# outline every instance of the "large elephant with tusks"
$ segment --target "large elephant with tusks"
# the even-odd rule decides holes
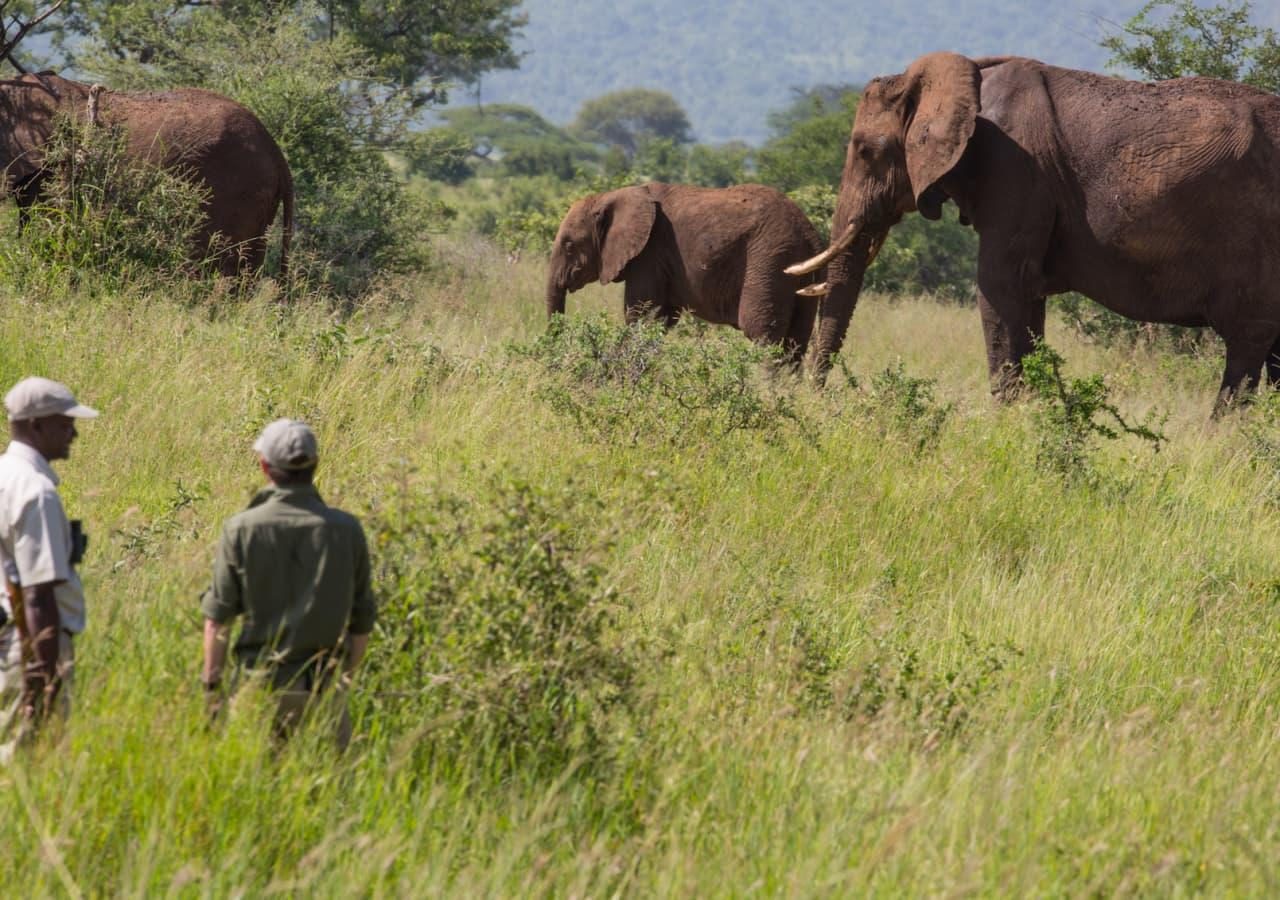
[[[1004,397],[1019,381],[1022,359],[1044,334],[1046,295],[1076,290],[1129,319],[1213,328],[1226,342],[1226,363],[1215,410],[1256,385],[1262,370],[1273,381],[1280,380],[1280,97],[1242,85],[1204,77],[1148,84],[1055,67],[1027,58],[970,59],[951,53],[935,53],[916,60],[901,74],[875,79],[867,86],[854,120],[828,250],[787,270],[795,275],[827,267],[827,285],[836,299],[845,285],[858,283],[889,229],[912,210],[936,219],[944,202],[952,200],[979,235],[978,296],[993,393]]]
[[[0,81],[0,165],[21,208],[34,203],[46,174],[44,151],[59,113],[96,125],[120,124],[126,135],[128,157],[135,162],[160,165],[188,175],[208,191],[204,225],[191,252],[196,259],[213,258],[222,273],[230,275],[259,270],[266,254],[266,235],[280,209],[284,215],[280,272],[286,272],[294,215],[293,180],[284,155],[261,121],[246,107],[218,93],[197,89],[142,93],[117,92],[43,73]]]

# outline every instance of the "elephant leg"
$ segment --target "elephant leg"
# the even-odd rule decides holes
[[[1280,339],[1276,340],[1267,356],[1265,370],[1266,378],[1269,385],[1276,388],[1280,388]]]
[[[624,288],[624,319],[628,326],[633,326],[646,319],[652,319],[660,322],[668,329],[674,326],[678,320],[679,313],[668,300],[659,280],[644,273],[628,273]]]
[[[794,371],[798,370],[805,357],[812,335],[820,301],[815,297],[798,298],[793,307],[791,319],[784,342],[784,358],[788,366]]]
[[[1271,371],[1271,357],[1277,342],[1270,335],[1264,340],[1244,338],[1226,339],[1226,358],[1224,374],[1213,410],[1214,417],[1220,416],[1229,407],[1243,401],[1258,385],[1260,374],[1265,365],[1269,376]]]
[[[997,400],[1008,401],[1016,398],[1021,389],[1022,358],[1034,350],[1036,343],[1043,340],[1045,332],[1046,301],[1044,297],[1038,297],[1028,302],[1002,304],[998,307],[990,301],[984,291],[978,290],[978,302],[986,345],[991,393]]]

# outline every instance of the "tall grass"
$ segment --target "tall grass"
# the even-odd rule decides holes
[[[450,250],[456,277],[388,285],[351,317],[262,297],[217,306],[181,304],[166,296],[2,297],[0,384],[37,372],[66,380],[104,415],[86,426],[62,470],[66,502],[94,534],[84,574],[91,618],[80,644],[76,710],[68,731],[0,773],[0,828],[8,883],[25,894],[579,895],[1262,894],[1275,891],[1280,513],[1271,445],[1277,429],[1265,406],[1209,422],[1219,360],[1086,346],[1058,321],[1048,335],[1074,374],[1106,373],[1112,399],[1126,416],[1168,415],[1159,453],[1136,441],[1101,442],[1087,482],[1069,482],[1037,465],[1038,421],[1032,406],[996,407],[988,400],[978,318],[973,311],[909,299],[869,298],[855,316],[847,359],[860,388],[836,377],[824,394],[762,366],[740,389],[788,399],[778,428],[717,428],[715,415],[619,441],[563,411],[564,373],[528,349],[542,332],[540,269],[464,243]],[[356,690],[357,742],[338,760],[315,733],[276,753],[251,695],[240,697],[222,728],[206,730],[197,685],[199,605],[220,520],[241,507],[259,480],[249,447],[256,429],[281,413],[306,416],[320,431],[322,494],[373,521],[391,505],[449,496],[458,521],[501,530],[510,496],[493,485],[514,480],[544,499],[578,572],[593,568],[617,615],[600,633],[631,665],[626,711],[592,719],[599,740],[513,756],[486,731],[439,718],[448,696],[424,712],[367,677]],[[736,334],[679,329],[665,339],[677,352],[736,362],[745,351]],[[613,288],[574,295],[571,316],[619,315]],[[674,394],[632,392],[637,418],[679,414]],[[603,401],[617,415],[616,396],[574,390],[576,408]],[[937,424],[922,442],[916,419]]]

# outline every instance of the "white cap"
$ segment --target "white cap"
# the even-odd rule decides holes
[[[92,408],[79,404],[68,387],[61,383],[42,377],[28,377],[18,382],[5,396],[4,401],[9,421],[17,421],[37,419],[55,415],[63,415],[75,418],[93,418],[98,416],[98,412]]]
[[[305,470],[314,467],[318,460],[317,440],[311,428],[303,422],[282,417],[272,422],[265,427],[253,447],[270,466],[283,471]]]

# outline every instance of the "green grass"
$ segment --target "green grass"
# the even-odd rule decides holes
[[[86,426],[62,472],[64,498],[93,534],[85,575],[91,622],[80,644],[76,710],[68,733],[0,773],[0,829],[8,880],[28,895],[478,895],[847,895],[1267,894],[1276,892],[1280,587],[1280,473],[1253,450],[1250,433],[1276,434],[1260,408],[1208,421],[1221,361],[1084,346],[1055,321],[1048,336],[1075,374],[1104,372],[1125,415],[1168,414],[1162,451],[1121,440],[1096,449],[1093,481],[1075,484],[1037,466],[1034,410],[990,403],[976,311],[919,300],[866,299],[856,314],[846,356],[863,386],[900,361],[908,376],[937,378],[937,402],[953,404],[935,440],[918,451],[915,432],[870,392],[760,378],[791,398],[804,424],[603,444],[555,411],[547,398],[565,384],[535,361],[505,351],[543,330],[540,265],[508,266],[483,246],[457,243],[450,252],[457,277],[390,285],[346,321],[318,307],[279,308],[267,297],[213,307],[158,297],[2,299],[0,384],[37,372],[65,380],[104,415]],[[357,744],[337,762],[314,734],[276,754],[249,697],[217,732],[205,730],[198,686],[199,610],[218,527],[259,484],[250,445],[257,428],[278,414],[304,415],[319,428],[322,491],[330,501],[359,512],[438,489],[491,505],[494,478],[514,478],[551,493],[567,486],[601,504],[567,512],[621,603],[618,639],[639,661],[631,713],[608,722],[606,749],[558,769],[500,759],[489,744],[433,744],[433,725],[358,696]],[[616,288],[571,296],[570,315],[619,314]],[[672,341],[708,340],[714,353],[737,346],[735,334],[681,332]]]

